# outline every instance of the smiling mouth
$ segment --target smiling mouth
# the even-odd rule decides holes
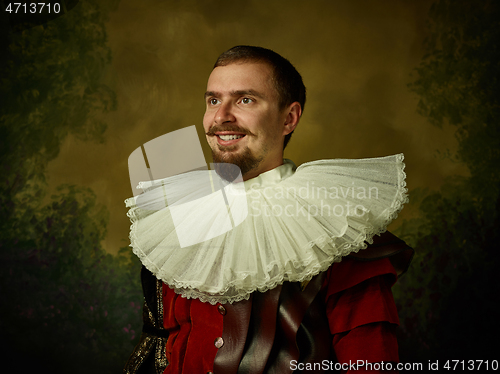
[[[239,135],[233,134],[231,135],[217,135],[218,137],[224,141],[227,141],[239,139],[244,137],[246,135]]]
[[[217,141],[220,150],[224,150],[228,151],[233,149],[232,145],[233,146],[237,147],[236,146],[242,139],[246,137],[246,134],[215,134]]]

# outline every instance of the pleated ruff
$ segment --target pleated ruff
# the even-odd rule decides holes
[[[342,257],[365,248],[374,235],[381,234],[396,217],[408,200],[402,154],[385,157],[353,160],[343,159],[323,160],[306,163],[297,168],[290,160],[283,160],[285,164],[242,183],[241,176],[231,183],[223,180],[213,171],[197,171],[138,185],[147,192],[126,201],[131,222],[130,241],[134,252],[151,272],[182,296],[212,303],[231,303],[246,299],[256,290],[264,292],[286,281],[302,282],[329,268],[332,263],[341,261]]]

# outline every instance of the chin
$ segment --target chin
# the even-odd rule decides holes
[[[261,163],[263,159],[254,157],[250,150],[246,148],[241,152],[216,152],[212,151],[213,161],[215,163],[225,163],[232,164],[238,166],[243,177],[249,172],[257,168]]]

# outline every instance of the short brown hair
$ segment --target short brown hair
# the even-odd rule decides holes
[[[292,64],[288,60],[272,50],[261,47],[241,45],[232,48],[221,54],[214,65],[214,68],[240,62],[260,62],[268,64],[272,68],[273,74],[273,83],[278,94],[278,104],[281,110],[294,102],[299,102],[303,113],[306,99],[306,89],[303,83],[301,76]],[[293,131],[286,135],[284,141],[284,149],[292,136]]]

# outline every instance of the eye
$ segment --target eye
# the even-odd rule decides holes
[[[211,98],[208,100],[208,104],[211,105],[217,105],[219,102],[219,100],[215,98]]]
[[[253,102],[253,99],[247,97],[243,97],[245,98],[242,98],[241,102],[244,104],[249,104]]]

